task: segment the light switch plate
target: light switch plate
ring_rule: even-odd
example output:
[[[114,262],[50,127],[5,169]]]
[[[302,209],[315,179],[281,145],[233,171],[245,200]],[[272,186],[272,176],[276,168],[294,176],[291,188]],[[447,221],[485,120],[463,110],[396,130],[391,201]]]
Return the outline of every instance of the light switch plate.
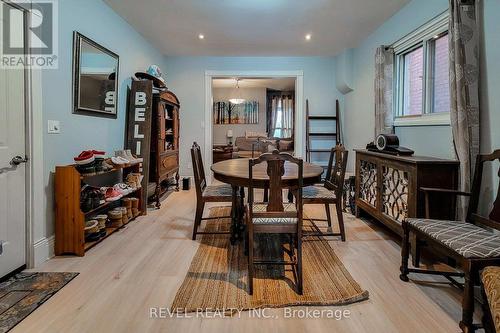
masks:
[[[51,134],[60,134],[60,129],[61,131],[60,125],[60,121],[56,120],[48,120],[48,133]]]

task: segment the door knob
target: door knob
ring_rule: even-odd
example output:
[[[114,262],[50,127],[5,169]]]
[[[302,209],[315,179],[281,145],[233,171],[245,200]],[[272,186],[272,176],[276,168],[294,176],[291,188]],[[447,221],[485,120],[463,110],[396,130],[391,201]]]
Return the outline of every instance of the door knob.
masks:
[[[20,156],[16,156],[11,160],[10,164],[14,166],[15,166],[19,165],[23,163],[27,163],[28,162],[28,158],[26,155],[24,158]]]

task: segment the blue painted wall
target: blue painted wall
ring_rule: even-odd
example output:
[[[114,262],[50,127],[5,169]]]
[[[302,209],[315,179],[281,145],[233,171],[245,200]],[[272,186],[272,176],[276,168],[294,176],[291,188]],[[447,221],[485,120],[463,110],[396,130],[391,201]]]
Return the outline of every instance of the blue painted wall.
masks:
[[[53,173],[56,165],[72,164],[72,158],[81,151],[87,149],[100,149],[111,153],[117,149],[122,149],[124,144],[126,99],[126,90],[130,80],[130,76],[137,71],[144,70],[151,64],[157,64],[163,68],[165,59],[161,52],[153,47],[125,21],[101,0],[65,0],[59,2],[59,70],[44,70],[42,74],[43,92],[44,148],[44,157],[46,193],[45,201],[46,205],[46,223],[42,226],[35,226],[35,241],[54,234]],[[72,115],[72,57],[73,33],[74,29],[116,53],[120,56],[118,107],[118,119],[108,119],[77,115]],[[61,134],[57,135],[45,133],[48,119],[61,121]]]
[[[205,94],[205,71],[209,70],[258,71],[302,70],[304,74],[304,97],[309,100],[311,113],[318,114],[332,114],[335,109],[335,100],[340,99],[343,103],[343,97],[335,88],[334,58],[330,57],[167,57],[166,75],[167,85],[179,97],[181,104],[180,156],[181,174],[189,175],[193,172],[187,168],[191,163],[188,153],[192,142],[196,141],[202,145],[204,141],[204,130],[201,125],[204,120]],[[296,126],[305,126],[305,122]]]
[[[444,11],[448,9],[448,0],[414,0],[407,5],[382,25],[358,46],[354,51],[353,77],[354,91],[345,96],[346,109],[344,122],[346,138],[346,144],[349,149],[361,148],[374,138],[374,56],[376,48],[381,45],[389,45],[401,38]],[[494,149],[500,149],[500,131],[498,127],[500,120],[500,67],[498,60],[500,56],[500,22],[497,17],[500,10],[500,0],[484,0],[484,27],[481,57],[482,69],[481,106],[482,152],[490,152]],[[395,129],[400,138],[401,144],[413,148],[417,154],[448,158],[455,158],[450,126],[402,127]],[[486,174],[486,183],[491,185],[484,189],[482,200],[482,209],[487,210],[498,187],[498,179],[492,187],[492,179],[498,171],[498,164]],[[349,169],[354,170],[354,153],[350,157]]]

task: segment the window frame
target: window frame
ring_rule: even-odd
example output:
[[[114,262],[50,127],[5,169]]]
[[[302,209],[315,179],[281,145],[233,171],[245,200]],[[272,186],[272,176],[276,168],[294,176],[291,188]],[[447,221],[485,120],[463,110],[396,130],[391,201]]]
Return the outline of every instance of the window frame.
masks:
[[[395,55],[395,74],[394,82],[395,86],[394,103],[394,127],[409,126],[442,125],[450,125],[450,112],[431,113],[434,102],[433,80],[434,66],[432,59],[434,55],[435,47],[431,47],[431,43],[449,33],[449,12],[445,11],[430,21],[411,33],[396,42],[392,45]],[[421,115],[403,115],[404,109],[404,58],[406,54],[419,48],[423,47],[424,76],[422,84],[423,98],[422,104],[423,108]]]

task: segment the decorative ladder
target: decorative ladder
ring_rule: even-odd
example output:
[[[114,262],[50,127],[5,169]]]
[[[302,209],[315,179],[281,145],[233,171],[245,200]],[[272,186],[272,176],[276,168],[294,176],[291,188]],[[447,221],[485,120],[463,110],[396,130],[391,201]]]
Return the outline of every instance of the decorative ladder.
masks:
[[[332,139],[333,142],[332,147],[336,145],[342,143],[342,139],[340,121],[340,111],[339,102],[340,101],[336,100],[336,110],[335,115],[311,115],[309,108],[309,102],[310,101],[306,100],[306,141],[307,139],[306,148],[306,158],[308,162],[312,162],[312,153],[329,153],[332,148],[318,148],[312,147],[312,138],[317,138]],[[335,122],[335,127],[330,131],[313,131],[311,128],[311,121]],[[321,165],[326,169],[327,165]]]

